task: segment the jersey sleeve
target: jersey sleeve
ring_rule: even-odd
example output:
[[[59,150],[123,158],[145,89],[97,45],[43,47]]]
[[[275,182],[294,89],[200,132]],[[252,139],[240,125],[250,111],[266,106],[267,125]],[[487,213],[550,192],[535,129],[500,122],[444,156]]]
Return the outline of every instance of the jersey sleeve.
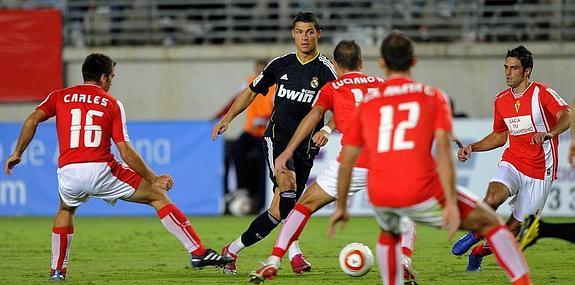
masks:
[[[336,79],[337,79],[337,74],[335,70],[335,68],[331,62],[325,58],[326,62],[324,62],[324,66],[322,74],[322,78],[320,78],[321,82],[325,84]]]
[[[333,108],[333,90],[330,85],[324,85],[326,86],[322,87],[318,93],[316,98],[311,107],[320,106],[327,110],[332,110]]]
[[[541,92],[540,93],[540,99],[542,104],[545,109],[549,110],[552,114],[556,115],[559,111],[569,108],[568,104],[557,94],[557,92],[552,89],[548,87]]]
[[[361,119],[362,109],[362,105],[360,105],[354,115],[350,125],[343,135],[342,141],[342,145],[351,145],[361,147],[364,145],[364,139],[362,135],[362,124]]]
[[[276,75],[279,69],[279,59],[275,59],[268,64],[264,69],[251,83],[249,87],[252,91],[265,96],[267,95],[270,87],[276,83]]]
[[[449,103],[449,99],[445,93],[441,90],[437,89],[435,98],[437,99],[437,110],[434,127],[436,130],[439,129],[445,130],[451,132],[453,123],[452,122],[452,113],[451,108]]]
[[[493,131],[498,133],[503,132],[508,130],[503,118],[499,112],[498,108],[497,99],[496,100],[494,104],[494,114]]]
[[[126,119],[125,112],[123,105],[120,101],[116,101],[116,107],[113,111],[112,126],[112,138],[115,143],[126,142],[130,141],[128,134],[126,123]]]
[[[37,110],[41,110],[46,114],[48,118],[55,116],[56,112],[56,108],[57,92],[55,91],[53,92],[52,92],[45,98],[43,102],[39,104],[36,108]]]

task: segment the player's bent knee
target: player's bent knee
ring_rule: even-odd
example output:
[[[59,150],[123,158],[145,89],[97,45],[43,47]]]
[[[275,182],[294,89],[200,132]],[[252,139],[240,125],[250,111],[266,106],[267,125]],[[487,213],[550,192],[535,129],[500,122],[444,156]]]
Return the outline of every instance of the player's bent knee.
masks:
[[[304,193],[297,203],[301,204],[313,212],[327,204],[331,202],[337,200],[325,192],[318,184],[314,182]]]
[[[276,181],[278,185],[280,192],[286,191],[288,190],[292,190],[296,189],[295,173],[293,173],[287,172],[289,173],[277,174],[276,177]]]
[[[466,217],[462,224],[462,229],[468,230],[485,234],[490,229],[496,226],[503,224],[503,222],[493,210],[489,208],[486,204],[482,203],[478,203],[474,210]]]
[[[496,209],[510,196],[510,192],[508,188],[504,184],[497,182],[491,182],[488,188],[487,193],[483,201],[492,208]]]
[[[69,214],[74,214],[77,208],[78,207],[72,207],[67,205],[62,201],[61,201],[59,206],[59,210],[61,211],[65,211],[71,213]]]

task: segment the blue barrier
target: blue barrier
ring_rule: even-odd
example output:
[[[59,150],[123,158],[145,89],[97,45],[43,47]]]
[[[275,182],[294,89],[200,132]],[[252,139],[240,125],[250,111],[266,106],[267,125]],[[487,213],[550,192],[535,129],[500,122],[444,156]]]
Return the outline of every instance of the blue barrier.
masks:
[[[213,122],[192,121],[180,122],[137,122],[127,123],[132,145],[154,171],[159,174],[167,173],[173,176],[175,185],[169,193],[171,198],[184,213],[191,215],[218,215],[223,213],[223,140],[210,141]],[[35,136],[23,156],[23,161],[14,170],[12,176],[0,175],[0,215],[52,215],[56,213],[59,203],[56,174],[58,153],[55,123],[41,123]],[[91,199],[78,208],[78,215],[155,215],[154,209],[148,206],[119,201],[113,208],[99,199]],[[0,158],[2,166],[16,144],[21,125],[20,123],[0,123]]]

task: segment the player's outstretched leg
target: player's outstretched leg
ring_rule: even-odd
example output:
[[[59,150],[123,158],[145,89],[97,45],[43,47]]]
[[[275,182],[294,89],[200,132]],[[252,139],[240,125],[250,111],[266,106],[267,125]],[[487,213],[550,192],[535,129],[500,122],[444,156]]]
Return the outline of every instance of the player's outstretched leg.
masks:
[[[502,269],[506,272],[509,279],[514,285],[528,285],[532,284],[527,264],[523,255],[512,233],[500,221],[497,215],[493,210],[489,208],[483,203],[479,203],[464,219],[462,223],[462,229],[470,230],[479,233],[486,238],[491,251],[495,254],[496,260]],[[460,201],[460,209],[462,203]]]
[[[185,215],[173,204],[168,204],[158,210],[158,215],[162,223],[167,230],[179,239],[182,244],[191,255],[190,260],[191,267],[200,269],[206,266],[214,266],[218,267],[223,266],[231,262],[233,260],[228,257],[222,257],[212,249],[206,248],[203,245],[198,235]]]
[[[73,236],[73,216],[77,207],[69,207],[61,201],[59,210],[55,218],[52,233],[51,243],[52,255],[50,275],[50,280],[55,281],[65,281],[66,277],[70,248]]]
[[[241,250],[256,243],[267,236],[272,230],[276,228],[280,221],[274,216],[270,210],[267,210],[256,217],[250,224],[247,230],[239,237],[234,241],[225,246],[222,250],[222,255],[232,258],[234,260],[224,267],[224,274],[236,274],[237,271],[236,264],[237,257]]]
[[[376,248],[376,253],[380,275],[383,281],[383,284],[390,285],[403,285],[403,267],[401,263],[402,257],[400,246],[400,236],[382,230],[380,234]]]
[[[524,250],[533,245],[541,238],[555,238],[567,241],[575,244],[575,223],[547,223],[540,219],[540,215],[529,215],[526,219],[522,226],[518,235],[518,240],[519,240],[521,249]]]
[[[487,205],[491,208],[495,210],[506,200],[509,196],[510,191],[505,184],[495,181],[491,181],[488,187],[487,192],[482,202]],[[455,255],[460,256],[466,253],[478,243],[485,238],[479,233],[473,231],[468,233],[459,239],[452,247],[452,253]]]
[[[214,266],[219,267],[232,262],[231,258],[221,256],[211,249],[204,247],[197,233],[184,213],[173,204],[167,195],[166,191],[162,189],[158,189],[145,180],[142,180],[141,184],[132,196],[126,199],[127,201],[148,204],[155,208],[163,226],[173,235],[177,238],[191,255],[190,262],[192,267],[200,269],[206,266]]]
[[[417,280],[415,272],[412,265],[412,259],[411,259],[414,247],[415,241],[416,231],[416,227],[415,222],[409,219],[409,224],[407,224],[406,230],[401,236],[401,249],[403,254],[402,259],[403,273],[404,285],[418,285]]]
[[[529,215],[526,219],[521,228],[518,235],[518,240],[520,244],[520,247],[523,251],[535,243],[539,237],[539,231],[540,215]]]

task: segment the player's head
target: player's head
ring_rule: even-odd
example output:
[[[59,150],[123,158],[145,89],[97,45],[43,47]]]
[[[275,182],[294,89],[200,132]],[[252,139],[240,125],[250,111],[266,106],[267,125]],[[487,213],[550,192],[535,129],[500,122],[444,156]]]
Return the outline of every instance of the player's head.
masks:
[[[334,58],[334,64],[338,73],[342,74],[340,73],[347,71],[356,71],[361,69],[363,63],[360,46],[356,42],[352,40],[341,40],[337,45],[334,50],[333,54]]]
[[[310,12],[298,12],[293,20],[291,28],[292,32],[292,37],[294,41],[299,52],[307,54],[315,53],[317,48],[317,43],[321,33],[321,28],[318,19],[314,13]]]
[[[82,73],[84,82],[94,82],[101,87],[106,91],[109,91],[113,77],[115,76],[114,69],[116,62],[109,57],[101,53],[94,53],[89,55],[88,55],[82,65]]]
[[[532,53],[526,48],[522,45],[521,45],[513,49],[507,51],[507,53],[504,66],[507,85],[513,88],[519,86],[523,82],[527,82],[531,74],[533,67],[533,62]]]
[[[415,65],[416,60],[414,54],[414,44],[408,36],[398,31],[393,31],[383,40],[380,49],[380,57],[379,62],[381,67],[388,72],[408,72],[412,66]]]
[[[259,58],[258,60],[257,58],[254,64],[254,70],[255,74],[258,74],[262,72],[267,65],[269,61],[267,58]]]

